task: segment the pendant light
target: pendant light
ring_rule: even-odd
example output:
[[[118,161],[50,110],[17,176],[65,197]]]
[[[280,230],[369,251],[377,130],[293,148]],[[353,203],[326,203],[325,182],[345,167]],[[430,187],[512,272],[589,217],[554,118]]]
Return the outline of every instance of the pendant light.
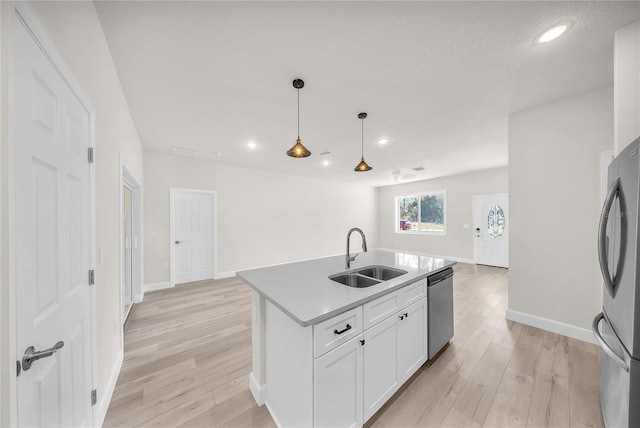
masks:
[[[372,170],[373,168],[367,164],[364,158],[363,149],[364,134],[363,127],[364,120],[367,116],[367,113],[358,113],[358,118],[361,119],[362,123],[362,130],[361,137],[362,135],[361,144],[361,160],[359,164],[354,168],[354,171],[359,172],[364,172]]]
[[[300,117],[299,110],[299,97],[300,89],[304,87],[304,81],[300,79],[295,79],[292,86],[298,90],[298,109],[297,113],[298,121],[297,119],[298,127],[298,137],[294,146],[285,153],[289,156],[296,158],[302,158],[310,156],[311,152],[306,148],[302,145],[300,137],[299,126],[299,121]]]

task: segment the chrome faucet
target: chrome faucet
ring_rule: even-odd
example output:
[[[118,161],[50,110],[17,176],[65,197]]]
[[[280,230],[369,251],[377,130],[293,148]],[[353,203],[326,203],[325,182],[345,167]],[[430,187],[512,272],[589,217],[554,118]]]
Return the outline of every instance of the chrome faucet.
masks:
[[[346,269],[350,269],[350,262],[355,260],[358,254],[355,254],[352,258],[350,255],[350,237],[353,231],[357,231],[361,235],[362,241],[362,248],[364,252],[367,252],[367,248],[366,239],[364,232],[360,229],[355,227],[348,231],[346,242]]]

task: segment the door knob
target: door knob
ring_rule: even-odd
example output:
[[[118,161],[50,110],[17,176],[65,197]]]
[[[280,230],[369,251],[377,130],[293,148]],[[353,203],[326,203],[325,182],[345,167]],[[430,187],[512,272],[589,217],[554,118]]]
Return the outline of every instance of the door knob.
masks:
[[[40,351],[35,351],[35,347],[31,346],[26,349],[22,359],[22,370],[25,371],[29,370],[34,362],[40,359],[50,357],[65,345],[63,341],[58,341],[53,347],[46,350]]]
[[[175,244],[179,244],[183,242],[183,241],[176,240],[175,243]]]

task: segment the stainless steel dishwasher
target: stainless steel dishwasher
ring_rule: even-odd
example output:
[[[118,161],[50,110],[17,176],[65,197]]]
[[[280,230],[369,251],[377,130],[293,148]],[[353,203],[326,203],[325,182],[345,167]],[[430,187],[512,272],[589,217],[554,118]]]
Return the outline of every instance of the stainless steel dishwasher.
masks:
[[[428,277],[428,347],[429,359],[433,358],[452,338],[454,333],[453,326],[454,321],[453,316],[453,268],[448,268]]]

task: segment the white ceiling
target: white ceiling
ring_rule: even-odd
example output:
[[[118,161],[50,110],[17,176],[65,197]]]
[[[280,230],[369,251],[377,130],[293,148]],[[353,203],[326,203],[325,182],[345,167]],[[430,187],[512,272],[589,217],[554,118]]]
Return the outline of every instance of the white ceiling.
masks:
[[[613,30],[640,18],[640,2],[365,2],[166,2],[96,2],[96,8],[144,148],[168,152],[175,146],[198,150],[199,155],[223,162],[301,175],[378,186],[390,184],[391,171],[401,170],[406,182],[507,165],[507,122],[508,114],[613,82]],[[284,155],[296,140],[296,91],[292,86],[293,78],[302,78],[306,86],[300,91],[301,139],[313,156],[297,160]],[[559,21],[572,23],[564,36],[546,45],[534,45],[535,36]],[[352,171],[360,159],[361,124],[356,114],[363,111],[369,113],[364,122],[365,158],[374,169],[363,174]],[[258,144],[253,152],[245,146],[251,139]],[[389,141],[384,147],[376,143],[381,137]],[[420,173],[411,169],[419,166],[426,168]],[[320,164],[328,158],[330,166]]]

